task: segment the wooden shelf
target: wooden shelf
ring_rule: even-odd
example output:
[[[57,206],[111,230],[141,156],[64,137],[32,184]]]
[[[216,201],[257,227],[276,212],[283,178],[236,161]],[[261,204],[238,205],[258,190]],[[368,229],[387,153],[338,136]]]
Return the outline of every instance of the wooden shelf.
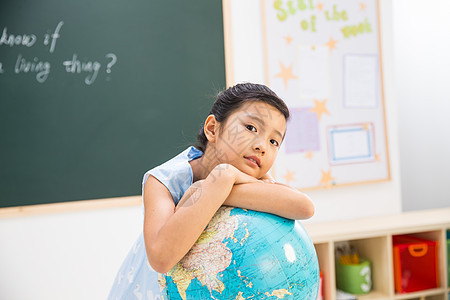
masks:
[[[427,297],[439,295],[445,293],[446,289],[442,288],[438,288],[436,289],[425,290],[423,291],[410,293],[402,294],[395,294],[394,299],[411,299]]]
[[[320,269],[323,275],[323,292],[324,300],[336,300],[335,249],[335,244],[346,241],[355,247],[361,256],[370,260],[372,264],[372,291],[364,295],[358,295],[356,299],[369,300],[396,299],[423,300],[447,300],[450,292],[447,275],[447,254],[446,231],[450,229],[450,207],[445,209],[409,212],[393,215],[352,220],[317,223],[307,223],[303,224],[314,244],[318,255]],[[439,288],[410,293],[400,294],[395,293],[394,284],[392,235],[409,234],[422,238],[438,241]]]
[[[359,296],[358,299],[364,300],[369,299],[374,300],[378,300],[389,299],[389,296],[390,295],[375,291],[373,291],[365,295]]]

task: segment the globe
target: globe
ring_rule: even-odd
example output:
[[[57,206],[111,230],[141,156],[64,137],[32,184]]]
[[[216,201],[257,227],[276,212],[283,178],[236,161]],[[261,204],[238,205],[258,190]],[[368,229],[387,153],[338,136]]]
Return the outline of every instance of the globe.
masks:
[[[277,299],[316,300],[319,286],[319,268],[317,256],[313,243],[300,223],[271,214],[224,206],[219,209],[192,248],[170,271],[164,274],[159,274],[159,285],[163,299],[231,299],[235,300],[252,299]]]

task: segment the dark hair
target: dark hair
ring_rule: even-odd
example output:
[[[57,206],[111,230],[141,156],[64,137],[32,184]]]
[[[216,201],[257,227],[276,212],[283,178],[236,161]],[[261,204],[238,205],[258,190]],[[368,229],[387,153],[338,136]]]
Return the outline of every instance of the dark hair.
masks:
[[[238,84],[218,93],[215,101],[208,115],[214,115],[217,121],[223,124],[231,114],[245,103],[251,101],[260,101],[271,105],[280,111],[284,116],[287,122],[289,118],[289,109],[282,99],[276,95],[276,93],[266,86],[261,84],[245,83]],[[197,144],[193,147],[195,147],[203,152],[205,152],[208,141],[204,131],[204,126],[202,126],[197,135]]]

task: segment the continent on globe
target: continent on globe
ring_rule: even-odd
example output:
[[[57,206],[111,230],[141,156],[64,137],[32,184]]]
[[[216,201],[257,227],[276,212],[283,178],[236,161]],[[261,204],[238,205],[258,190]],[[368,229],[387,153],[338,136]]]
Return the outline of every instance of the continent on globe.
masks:
[[[281,289],[277,290],[274,290],[270,295],[269,292],[264,293],[268,296],[275,296],[279,299],[284,299],[284,296],[287,295],[293,295],[285,289]]]
[[[189,252],[168,273],[159,275],[159,285],[163,299],[239,299],[294,299],[315,300],[317,296],[319,280],[319,270],[317,257],[314,246],[309,237],[300,223],[271,214],[223,206],[216,213],[209,223],[207,227]]]

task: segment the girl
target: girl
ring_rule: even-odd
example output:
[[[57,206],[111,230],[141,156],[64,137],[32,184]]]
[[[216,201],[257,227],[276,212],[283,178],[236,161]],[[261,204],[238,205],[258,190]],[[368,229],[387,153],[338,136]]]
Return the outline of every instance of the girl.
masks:
[[[287,106],[274,92],[264,85],[246,83],[234,86],[218,94],[215,102],[198,135],[198,144],[189,148],[165,163],[148,171],[144,176],[142,186],[144,209],[144,224],[142,233],[126,258],[116,277],[108,299],[161,299],[157,281],[157,272],[166,273],[189,251],[220,206],[226,205],[266,212],[292,219],[309,219],[315,211],[312,203],[306,195],[288,186],[275,182],[267,172],[272,166],[285,135],[289,112]]]

